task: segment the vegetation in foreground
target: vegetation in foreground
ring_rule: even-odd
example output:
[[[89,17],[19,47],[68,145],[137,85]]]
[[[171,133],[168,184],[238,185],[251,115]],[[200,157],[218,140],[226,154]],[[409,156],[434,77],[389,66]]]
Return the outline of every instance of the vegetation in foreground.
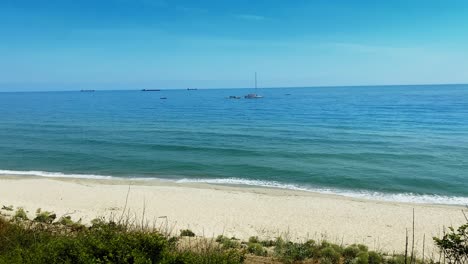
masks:
[[[153,228],[142,228],[125,221],[106,221],[102,219],[94,219],[89,227],[72,220],[70,216],[65,216],[58,219],[55,214],[37,209],[35,218],[30,220],[23,208],[19,208],[9,217],[0,216],[0,263],[193,263],[303,263],[326,264],[414,264],[431,263],[468,264],[468,223],[456,229],[451,228],[442,238],[434,238],[435,243],[443,254],[443,258],[437,260],[417,259],[407,255],[388,256],[378,252],[370,251],[363,245],[341,246],[324,241],[318,242],[311,240],[301,243],[295,243],[279,238],[275,240],[263,241],[254,236],[245,242],[220,235],[214,240],[199,238],[190,230],[180,230],[179,237],[163,234]],[[5,207],[1,210],[13,211],[13,207]]]
[[[200,244],[196,250],[188,249],[181,249],[178,244],[180,238],[167,236],[155,230],[138,228],[125,222],[106,221],[102,219],[94,219],[89,227],[74,221],[68,216],[56,220],[56,215],[50,212],[38,210],[34,219],[29,220],[25,211],[19,208],[10,219],[0,216],[0,263],[38,263],[133,263],[243,263],[246,253],[233,249],[224,249],[214,244]],[[181,235],[191,235],[186,229]]]

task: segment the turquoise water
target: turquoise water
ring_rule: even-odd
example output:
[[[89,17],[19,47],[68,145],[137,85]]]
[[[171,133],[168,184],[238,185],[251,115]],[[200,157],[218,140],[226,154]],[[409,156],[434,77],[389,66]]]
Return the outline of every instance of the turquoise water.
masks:
[[[213,183],[254,185],[307,190],[374,199],[453,204],[468,204],[468,86],[406,86],[260,89],[263,99],[226,99],[230,95],[243,95],[253,91],[248,89],[186,90],[165,90],[158,92],[124,91],[97,91],[93,93],[64,92],[0,93],[0,174],[7,174],[80,177],[106,177],[158,178],[182,182],[196,181]]]

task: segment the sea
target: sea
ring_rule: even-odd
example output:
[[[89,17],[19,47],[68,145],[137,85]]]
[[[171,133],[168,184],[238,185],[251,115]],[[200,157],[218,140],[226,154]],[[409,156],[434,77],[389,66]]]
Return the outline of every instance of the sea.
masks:
[[[376,200],[421,203],[458,205],[468,205],[468,85],[421,85],[417,86],[394,86],[267,88],[257,89],[262,99],[244,99],[244,95],[255,91],[251,89],[227,89],[167,90],[144,92],[138,89],[125,91],[9,92],[0,93],[0,174],[7,175],[109,179],[122,178],[145,181],[155,179],[185,183],[204,183],[250,187],[254,186],[298,190]],[[228,99],[239,95],[241,99]]]

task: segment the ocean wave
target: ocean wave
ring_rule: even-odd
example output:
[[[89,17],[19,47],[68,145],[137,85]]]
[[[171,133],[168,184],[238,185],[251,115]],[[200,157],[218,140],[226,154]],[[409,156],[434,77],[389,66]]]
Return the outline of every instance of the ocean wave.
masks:
[[[4,170],[0,170],[0,175],[24,176],[42,177],[49,178],[64,178],[85,179],[108,180],[128,180],[149,181],[153,180],[164,181],[174,181],[174,180],[152,177],[138,177],[120,176],[122,177],[116,176],[101,175],[93,174],[68,174],[60,172],[35,171],[24,171]]]
[[[368,191],[359,191],[339,189],[329,188],[322,188],[301,186],[299,185],[282,183],[274,181],[252,180],[237,178],[224,178],[222,179],[182,179],[175,181],[181,183],[202,183],[226,185],[242,185],[293,190],[304,191],[324,194],[337,195],[354,198],[394,202],[429,204],[460,205],[468,205],[468,197],[452,196],[447,196],[431,194],[398,193],[388,193]]]
[[[388,193],[368,191],[361,191],[327,188],[321,188],[309,186],[302,186],[294,184],[283,183],[275,181],[255,180],[236,178],[216,178],[212,179],[206,178],[190,178],[174,179],[151,177],[121,177],[90,174],[67,174],[59,172],[33,171],[0,170],[0,175],[8,175],[31,176],[53,178],[97,179],[106,180],[116,179],[149,181],[152,180],[169,181],[179,183],[200,183],[226,185],[234,185],[260,187],[273,188],[289,190],[303,191],[317,193],[343,196],[353,198],[372,200],[395,202],[427,204],[462,205],[468,205],[468,197],[454,196],[447,196],[431,194],[397,193]]]
[[[37,176],[41,177],[58,178],[70,178],[91,179],[113,179],[117,177],[101,175],[87,174],[67,174],[59,172],[34,171],[24,171],[4,170],[0,170],[0,175],[13,175],[18,176],[16,175],[27,176]]]

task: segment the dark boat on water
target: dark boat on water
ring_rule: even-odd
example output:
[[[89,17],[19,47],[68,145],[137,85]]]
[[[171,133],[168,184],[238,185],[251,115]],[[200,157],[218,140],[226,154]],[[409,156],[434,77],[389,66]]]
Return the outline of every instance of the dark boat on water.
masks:
[[[95,90],[85,89],[81,90],[79,91],[81,92],[95,92]]]
[[[196,88],[187,88],[187,90],[199,90]]]
[[[142,89],[141,91],[145,92],[160,91],[160,89]]]

